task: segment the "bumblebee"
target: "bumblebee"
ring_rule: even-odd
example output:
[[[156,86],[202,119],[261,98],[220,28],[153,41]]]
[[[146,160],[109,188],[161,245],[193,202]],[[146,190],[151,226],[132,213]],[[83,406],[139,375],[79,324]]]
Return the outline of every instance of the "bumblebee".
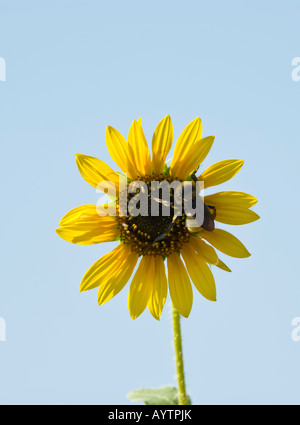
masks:
[[[173,203],[159,198],[154,198],[156,202],[162,203],[169,206],[174,209],[174,214],[172,220],[160,234],[154,239],[153,243],[161,241],[166,237],[175,225],[177,221],[181,219],[181,207],[180,210],[180,216],[176,211],[174,204],[186,205],[192,207],[191,210],[184,210],[186,225],[190,233],[198,233],[202,227],[205,231],[213,231],[215,227],[214,221],[216,214],[216,210],[214,206],[206,205],[197,190],[197,184],[196,170],[191,175],[192,184],[186,185],[182,181],[180,187],[174,190]],[[197,218],[195,212],[196,204],[202,208],[203,214],[201,214],[201,222],[197,223]]]

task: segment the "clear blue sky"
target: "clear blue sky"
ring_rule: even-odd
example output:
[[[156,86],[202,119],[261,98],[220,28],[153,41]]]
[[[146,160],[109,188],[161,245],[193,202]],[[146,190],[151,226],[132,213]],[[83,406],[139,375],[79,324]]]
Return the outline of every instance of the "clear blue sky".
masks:
[[[71,208],[87,203],[96,203],[99,194],[82,179],[76,167],[74,153],[78,152],[99,157],[113,166],[105,145],[105,130],[108,123],[126,135],[132,120],[141,117],[149,142],[157,122],[167,114],[171,114],[176,138],[185,125],[198,115],[203,119],[204,136],[216,135],[215,143],[202,168],[222,159],[240,158],[245,160],[244,167],[236,177],[216,190],[241,190],[254,195],[260,200],[254,209],[263,218],[255,223],[229,229],[246,244],[253,256],[243,260],[222,257],[232,270],[231,274],[215,269],[218,302],[209,302],[194,291],[194,302],[191,316],[183,321],[184,355],[188,390],[195,404],[300,403],[300,343],[292,340],[292,319],[300,314],[299,247],[299,136],[300,83],[292,80],[292,58],[300,56],[300,1],[202,1],[148,0],[88,1],[68,0],[0,2],[0,56],[6,60],[6,82],[0,82],[1,202],[1,260],[0,315],[6,322],[7,342],[0,342],[0,403],[129,404],[126,394],[133,389],[176,384],[174,368],[169,297],[160,322],[155,321],[147,311],[135,321],[131,320],[127,308],[127,289],[101,308],[97,303],[97,290],[79,294],[78,287],[87,268],[115,245],[74,246],[61,239],[54,233],[60,219]]]

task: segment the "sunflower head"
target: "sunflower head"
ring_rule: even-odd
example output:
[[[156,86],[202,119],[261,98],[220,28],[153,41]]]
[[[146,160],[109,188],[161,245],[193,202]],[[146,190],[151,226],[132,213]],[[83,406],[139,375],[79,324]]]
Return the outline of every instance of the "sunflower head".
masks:
[[[119,240],[118,246],[95,262],[85,274],[80,285],[80,292],[98,287],[98,304],[103,304],[120,292],[128,282],[138,264],[129,288],[128,305],[131,316],[134,320],[148,307],[153,317],[159,320],[167,297],[168,291],[175,307],[182,316],[189,317],[193,300],[192,281],[197,290],[207,299],[216,301],[216,289],[211,267],[216,266],[226,271],[231,271],[219,257],[218,251],[233,257],[244,258],[250,255],[244,245],[232,234],[215,226],[218,222],[232,225],[245,224],[256,220],[260,217],[250,208],[257,202],[256,198],[244,192],[226,191],[204,196],[202,189],[223,183],[232,178],[242,167],[244,161],[236,159],[223,160],[209,167],[197,177],[197,170],[207,155],[214,141],[214,136],[202,137],[202,124],[199,117],[187,125],[178,138],[170,165],[165,162],[173,141],[173,128],[171,118],[167,116],[158,123],[152,138],[152,160],[140,120],[132,122],[127,140],[113,127],[107,126],[106,139],[108,151],[122,172],[116,172],[104,162],[91,156],[76,154],[77,165],[82,176],[89,184],[108,193],[112,201],[106,205],[83,205],[68,212],[61,220],[57,233],[68,242],[86,245]]]

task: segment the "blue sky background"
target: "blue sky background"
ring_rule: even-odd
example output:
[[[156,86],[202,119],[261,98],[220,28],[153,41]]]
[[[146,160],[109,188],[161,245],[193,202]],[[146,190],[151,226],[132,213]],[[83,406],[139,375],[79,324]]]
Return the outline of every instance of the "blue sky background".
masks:
[[[114,166],[105,146],[105,129],[109,123],[126,136],[132,120],[141,117],[149,143],[157,122],[168,113],[172,117],[175,140],[187,123],[197,116],[202,117],[204,136],[215,134],[215,143],[202,168],[222,159],[241,158],[246,162],[237,177],[215,190],[241,190],[254,195],[260,200],[254,210],[262,216],[260,221],[244,226],[221,226],[241,239],[253,255],[248,259],[222,258],[234,272],[215,271],[218,302],[209,302],[194,291],[194,303],[190,318],[182,320],[187,387],[194,404],[300,404],[300,343],[292,340],[292,319],[300,315],[299,248],[299,135],[300,82],[292,81],[292,59],[300,55],[299,1],[178,1],[170,0],[132,1],[1,1],[0,6],[0,56],[6,60],[7,81],[0,83],[1,193],[2,197],[0,315],[6,322],[7,342],[0,342],[0,404],[131,404],[125,395],[133,389],[176,384],[173,356],[170,303],[168,299],[160,322],[155,321],[147,311],[133,322],[127,310],[127,287],[113,300],[101,307],[97,303],[97,290],[79,294],[78,289],[83,274],[94,261],[114,247],[115,243],[90,246],[76,246],[63,241],[54,233],[60,219],[71,208],[87,203],[96,203],[99,194],[82,179],[76,167],[74,153],[78,152],[99,157]]]

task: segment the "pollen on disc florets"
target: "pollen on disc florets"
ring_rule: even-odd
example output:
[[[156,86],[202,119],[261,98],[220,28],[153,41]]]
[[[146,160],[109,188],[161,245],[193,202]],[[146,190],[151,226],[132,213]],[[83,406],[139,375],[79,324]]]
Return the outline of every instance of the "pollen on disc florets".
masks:
[[[153,198],[151,188],[151,182],[156,181],[160,182],[165,181],[170,182],[177,180],[166,175],[161,174],[159,175],[151,175],[139,176],[136,180],[146,183],[148,191],[148,216],[139,215],[135,216],[128,211],[128,215],[123,216],[119,214],[120,206],[124,211],[124,205],[117,203],[117,220],[120,231],[120,241],[131,246],[131,251],[136,252],[140,255],[159,255],[166,257],[175,252],[179,252],[183,245],[189,241],[190,235],[185,225],[186,217],[184,213],[178,217],[174,217],[174,202],[173,195],[170,196],[170,215],[166,216],[162,214],[162,206],[160,208],[158,217],[151,214],[151,201]],[[134,194],[127,193],[127,207]]]

